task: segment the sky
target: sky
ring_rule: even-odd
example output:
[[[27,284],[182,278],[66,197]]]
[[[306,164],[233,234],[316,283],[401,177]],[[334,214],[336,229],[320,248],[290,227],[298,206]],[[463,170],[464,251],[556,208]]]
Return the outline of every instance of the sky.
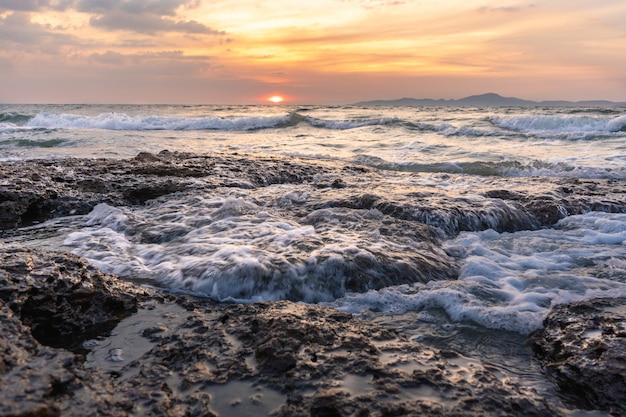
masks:
[[[453,99],[490,92],[533,100],[565,99],[573,101],[595,99],[626,101],[626,0],[307,0],[0,0],[0,103],[155,103],[178,104],[261,104],[274,95],[283,96],[287,103],[318,104],[343,104],[372,99],[420,98]]]

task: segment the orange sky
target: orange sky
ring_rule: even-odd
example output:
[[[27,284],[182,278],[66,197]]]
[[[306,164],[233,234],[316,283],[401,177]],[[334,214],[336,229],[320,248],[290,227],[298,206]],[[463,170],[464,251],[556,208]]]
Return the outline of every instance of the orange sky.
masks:
[[[534,100],[557,99],[580,100],[593,99],[626,100],[626,3],[622,0],[547,0],[532,2],[509,0],[318,0],[314,1],[172,0],[0,0],[0,103],[260,103],[272,95],[283,95],[287,102],[339,104],[371,99],[418,98],[456,98],[488,92]]]

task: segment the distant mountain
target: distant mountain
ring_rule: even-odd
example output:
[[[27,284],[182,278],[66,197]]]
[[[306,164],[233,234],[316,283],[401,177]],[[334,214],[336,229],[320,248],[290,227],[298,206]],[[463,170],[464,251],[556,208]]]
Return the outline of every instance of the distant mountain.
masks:
[[[590,101],[580,101],[576,102],[555,100],[538,102],[511,97],[504,97],[494,93],[486,93],[488,94],[474,95],[457,100],[433,99],[423,99],[405,98],[393,100],[379,100],[367,101],[355,103],[355,105],[370,106],[491,106],[498,107],[519,106],[523,107],[546,106],[553,106],[572,107],[576,106],[585,107],[626,107],[626,102],[614,102],[602,100]]]

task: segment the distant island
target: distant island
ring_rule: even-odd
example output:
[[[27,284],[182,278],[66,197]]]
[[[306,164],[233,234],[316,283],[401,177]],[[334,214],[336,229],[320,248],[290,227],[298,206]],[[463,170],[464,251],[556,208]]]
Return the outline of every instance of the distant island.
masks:
[[[354,105],[373,106],[490,106],[501,107],[518,106],[527,107],[544,106],[573,107],[577,106],[582,107],[626,107],[626,102],[615,102],[603,100],[577,101],[577,102],[557,100],[539,102],[512,97],[504,97],[494,93],[486,93],[488,94],[474,95],[457,100],[433,99],[424,99],[404,98],[393,100],[376,100],[354,103]]]

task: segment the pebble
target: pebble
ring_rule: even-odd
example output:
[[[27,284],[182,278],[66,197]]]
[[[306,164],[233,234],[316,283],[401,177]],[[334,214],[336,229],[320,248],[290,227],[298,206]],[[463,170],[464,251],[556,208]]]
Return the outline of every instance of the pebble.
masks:
[[[92,349],[99,345],[98,341],[92,339],[84,342],[83,341],[82,347],[85,349]]]
[[[121,362],[124,360],[123,355],[123,350],[120,348],[109,349],[109,354],[106,359],[112,362]]]

